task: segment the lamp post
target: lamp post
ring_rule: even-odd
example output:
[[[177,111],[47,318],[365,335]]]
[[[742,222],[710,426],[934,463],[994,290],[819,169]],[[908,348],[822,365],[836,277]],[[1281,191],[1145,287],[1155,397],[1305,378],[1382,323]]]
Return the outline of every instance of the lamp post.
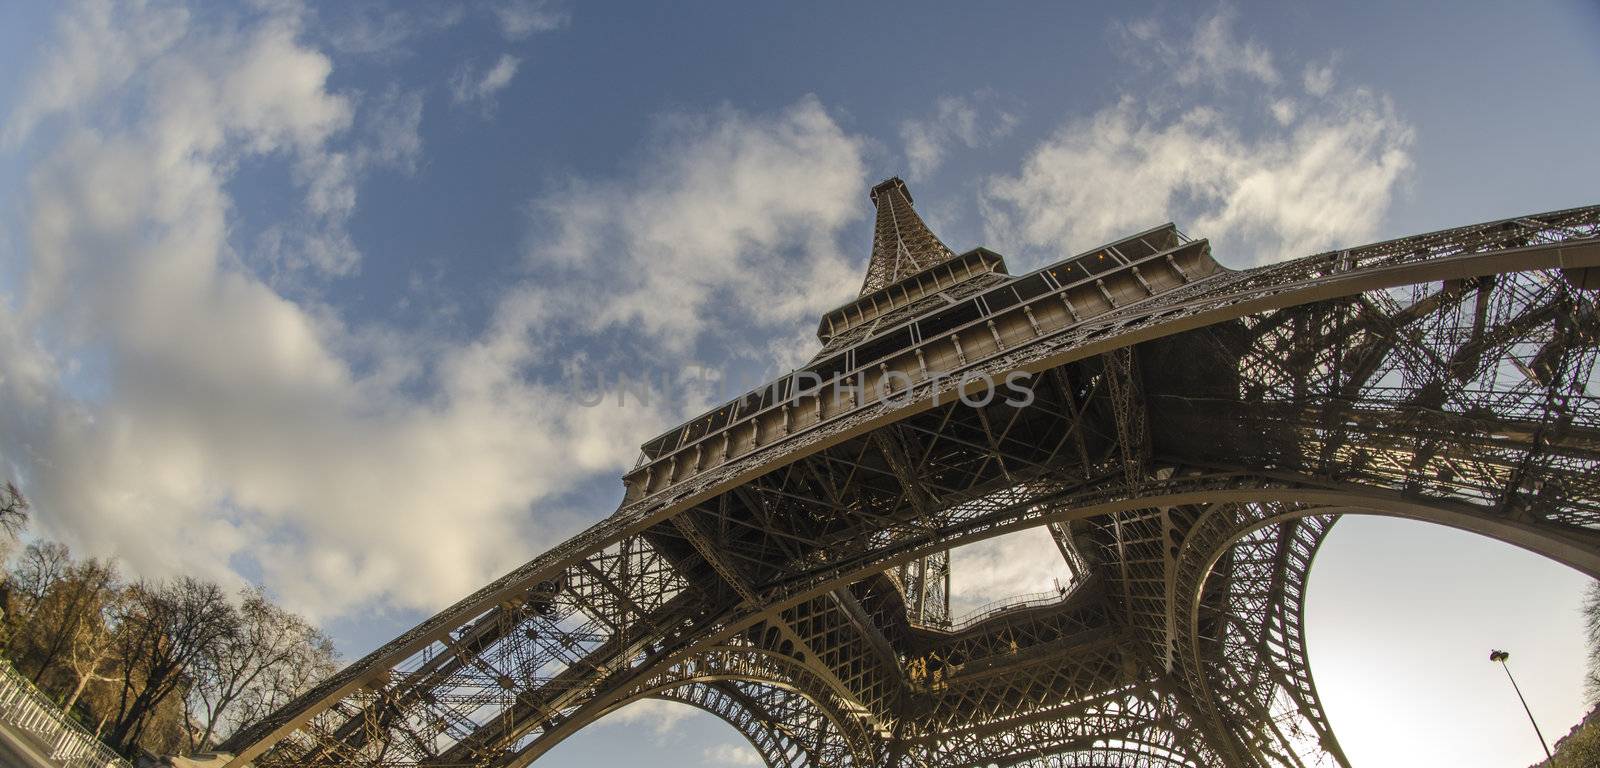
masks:
[[[1529,707],[1509,669],[1507,662],[1510,653],[1502,650],[1491,650],[1489,658],[1491,662],[1497,662],[1501,664],[1528,716],[1547,756],[1547,761],[1553,766],[1553,756],[1533,716]]]

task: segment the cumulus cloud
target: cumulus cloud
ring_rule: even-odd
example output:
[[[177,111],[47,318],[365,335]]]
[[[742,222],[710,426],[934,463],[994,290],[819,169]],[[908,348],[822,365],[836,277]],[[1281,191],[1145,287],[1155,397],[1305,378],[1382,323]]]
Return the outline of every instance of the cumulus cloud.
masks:
[[[1204,21],[1191,44],[1159,43],[1155,50],[1186,52],[1166,63],[1182,82],[1186,76],[1214,87],[1185,89],[1182,96],[1141,99],[1130,95],[1089,117],[1070,119],[1029,154],[1018,173],[989,179],[982,201],[990,241],[1018,248],[1037,248],[1056,258],[1169,219],[1193,235],[1211,237],[1221,258],[1249,262],[1294,257],[1371,237],[1409,167],[1413,132],[1385,96],[1360,87],[1334,89],[1332,70],[1309,67],[1299,94],[1271,86],[1279,81],[1269,52],[1235,40],[1227,8]],[[1220,106],[1209,101],[1241,77],[1270,87],[1252,89],[1243,102]],[[1210,52],[1222,46],[1246,52],[1224,66]],[[1154,23],[1130,27],[1130,34],[1156,34]]]
[[[414,172],[423,147],[420,132],[423,104],[421,93],[392,86],[381,93],[357,101],[358,139],[351,148],[304,153],[291,171],[306,191],[302,215],[289,221],[272,224],[259,234],[250,258],[253,264],[265,272],[274,285],[293,286],[303,282],[302,277],[346,276],[356,270],[362,257],[345,228],[357,205],[357,189],[364,178],[375,169],[388,169],[408,175]]]
[[[1294,99],[1286,97],[1275,101],[1270,105],[1270,111],[1276,121],[1281,125],[1287,126],[1293,122],[1298,113],[1298,107]]]
[[[1303,85],[1306,92],[1313,96],[1322,97],[1330,93],[1334,85],[1334,70],[1331,62],[1322,64],[1306,64],[1303,76]]]
[[[1254,41],[1240,41],[1233,34],[1234,10],[1231,5],[1224,5],[1220,10],[1202,21],[1197,27],[1190,45],[1191,57],[1178,71],[1179,83],[1191,84],[1204,80],[1220,83],[1235,75],[1242,75],[1266,84],[1276,84],[1280,78],[1274,65],[1271,53]]]
[[[1222,87],[1238,77],[1268,85],[1276,85],[1281,79],[1271,51],[1253,40],[1239,40],[1233,31],[1237,13],[1231,4],[1224,3],[1213,12],[1193,25],[1193,32],[1186,39],[1176,39],[1166,34],[1160,21],[1152,16],[1117,25],[1124,42],[1121,52],[1140,67],[1159,66],[1178,83],[1187,86],[1200,84]]]
[[[392,86],[375,97],[367,113],[366,130],[371,140],[361,146],[363,162],[394,167],[408,174],[414,171],[422,149],[420,126],[423,110],[422,94],[418,91],[405,91],[396,86]]]
[[[0,135],[5,147],[12,148],[33,130],[43,117],[63,112],[102,95],[126,82],[141,65],[171,46],[181,37],[191,17],[188,9],[177,6],[156,6],[135,11],[107,3],[82,3],[63,13],[54,41],[45,48],[40,62],[27,82]]]
[[[908,175],[914,179],[927,178],[940,166],[951,146],[961,146],[971,149],[986,146],[1010,134],[1021,120],[1014,110],[997,106],[998,98],[992,90],[982,90],[969,97],[947,96],[939,99],[933,114],[924,118],[905,120],[899,129],[908,162]]]
[[[496,95],[510,84],[520,65],[520,58],[504,53],[493,65],[481,71],[470,65],[463,65],[451,81],[452,97],[457,104],[474,105],[488,113],[493,111]]]
[[[707,116],[676,115],[663,120],[641,169],[633,177],[600,184],[573,179],[529,206],[540,234],[528,257],[541,271],[596,287],[601,296],[585,296],[583,315],[592,330],[625,326],[648,335],[667,351],[682,352],[694,344],[714,317],[745,335],[792,331],[795,325],[812,324],[822,311],[848,298],[859,269],[836,245],[841,228],[864,215],[864,140],[845,133],[816,98],[808,97],[774,115],[749,115],[727,107]]]
[[[470,11],[473,17],[491,23],[504,39],[518,43],[536,34],[556,31],[566,26],[570,16],[563,3],[546,0],[505,0],[467,4],[451,3],[415,3],[395,5],[363,0],[352,0],[317,9],[319,30],[333,49],[341,53],[371,56],[381,59],[400,59],[412,54],[411,44],[420,37],[461,24]]]
[[[426,34],[455,26],[465,16],[461,5],[438,3],[414,3],[397,7],[368,1],[340,3],[320,10],[317,25],[331,47],[338,53],[371,56],[381,59],[399,59],[409,55],[412,41]]]
[[[713,327],[711,297],[749,288],[729,318],[751,315],[773,285],[798,286],[819,270],[848,292],[854,272],[831,245],[839,227],[861,213],[861,140],[844,134],[814,98],[771,116],[724,111],[668,119],[632,177],[590,184],[573,181],[532,204],[554,229],[534,233],[529,266],[542,272],[492,298],[485,328],[465,338],[351,324],[336,307],[286,292],[233,237],[229,184],[245,162],[282,168],[303,197],[304,217],[283,221],[275,259],[315,263],[328,274],[354,268],[350,257],[317,253],[318,238],[357,207],[362,174],[381,167],[404,173],[421,161],[420,98],[414,92],[341,93],[329,86],[333,62],[309,44],[292,9],[213,19],[158,5],[112,6],[91,3],[71,10],[35,81],[67,89],[30,97],[3,130],[38,150],[26,173],[0,294],[0,471],[19,478],[37,504],[40,531],[90,554],[116,556],[138,575],[200,574],[231,584],[258,577],[293,607],[320,617],[390,607],[427,610],[451,602],[609,510],[576,507],[595,481],[613,482],[644,439],[685,414],[682,398],[640,407],[581,407],[546,362],[614,348],[620,336],[641,347],[683,342]],[[809,312],[824,300],[796,286],[772,302],[781,313]],[[581,303],[568,276],[604,288]]]
[[[330,60],[304,45],[292,12],[202,23],[169,8],[86,5],[68,12],[56,50],[42,66],[67,66],[77,74],[61,81],[44,71],[33,81],[78,84],[14,115],[6,131],[24,142],[42,120],[59,121],[65,137],[46,148],[28,176],[18,292],[0,303],[0,463],[23,480],[37,503],[42,531],[93,553],[117,556],[143,576],[196,573],[232,583],[256,573],[295,607],[325,616],[386,599],[402,606],[436,608],[536,552],[549,530],[573,527],[551,512],[531,517],[529,511],[588,477],[617,472],[631,457],[640,433],[658,424],[655,413],[571,406],[564,392],[521,375],[549,339],[539,334],[540,312],[509,291],[482,336],[464,345],[402,336],[383,328],[349,328],[332,307],[288,299],[260,278],[229,241],[227,182],[242,158],[286,164],[302,187],[310,220],[291,224],[289,250],[307,261],[321,221],[347,215],[354,206],[355,169],[377,163],[409,168],[418,158],[420,98],[398,90],[361,99],[329,90]],[[117,43],[118,29],[144,30],[155,23],[184,25],[152,44]],[[129,68],[138,87],[111,96],[104,67]],[[97,45],[78,42],[83,29],[104,29],[106,48],[139,53],[96,59]],[[357,119],[358,101],[371,107],[370,120]]]
[[[988,604],[1021,595],[1048,592],[1070,582],[1071,572],[1047,529],[1040,527],[1017,532],[956,548],[951,553],[951,613],[957,618]]]
[[[558,29],[565,25],[568,19],[568,13],[556,3],[549,0],[507,0],[491,6],[491,10],[499,24],[502,33],[508,40],[521,40],[537,32],[546,32]]]
[[[697,711],[685,704],[659,699],[642,699],[627,705],[603,719],[600,724],[606,726],[620,725],[634,727],[647,726],[658,744],[665,742],[675,735],[679,724]]]
[[[740,768],[745,767],[758,768],[764,764],[759,755],[747,744],[722,743],[706,748],[703,753],[704,764],[708,766],[719,766],[723,768]]]

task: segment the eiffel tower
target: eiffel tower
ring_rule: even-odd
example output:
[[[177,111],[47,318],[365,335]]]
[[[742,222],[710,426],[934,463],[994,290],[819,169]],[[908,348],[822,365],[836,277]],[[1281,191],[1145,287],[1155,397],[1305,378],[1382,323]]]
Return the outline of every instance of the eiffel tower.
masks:
[[[877,184],[871,258],[860,296],[821,318],[819,355],[803,367],[647,441],[616,513],[386,644],[223,745],[237,766],[526,766],[587,725],[643,698],[681,702],[726,720],[772,766],[1347,766],[1318,696],[1306,654],[1303,613],[1308,573],[1323,538],[1342,515],[1384,515],[1436,523],[1487,535],[1600,577],[1600,303],[1600,206],[1552,212],[1434,232],[1237,271],[1214,262],[1209,245],[1166,223],[1019,276],[984,247],[956,255],[919,218],[901,179]],[[1057,591],[964,617],[949,615],[949,549],[1033,527],[1048,529],[1072,578]]]

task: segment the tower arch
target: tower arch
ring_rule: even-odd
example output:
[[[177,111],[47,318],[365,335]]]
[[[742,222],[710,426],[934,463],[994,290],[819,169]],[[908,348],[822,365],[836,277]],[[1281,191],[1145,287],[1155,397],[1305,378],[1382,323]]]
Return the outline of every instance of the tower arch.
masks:
[[[1301,735],[1334,764],[1344,762],[1316,700],[1300,638],[1305,576],[1328,525],[1341,513],[1385,514],[1473,529],[1600,575],[1600,394],[1593,389],[1600,324],[1590,277],[1600,266],[1600,208],[1575,209],[1480,224],[1234,272],[1211,260],[1208,244],[1165,224],[1016,277],[991,250],[953,254],[916,217],[902,182],[877,187],[873,263],[860,297],[823,316],[820,353],[803,368],[646,441],[616,514],[416,627],[229,741],[234,767],[256,765],[527,765],[572,733],[639,696],[687,696],[754,723],[733,693],[783,692],[859,765],[1153,764],[1255,766],[1293,764]],[[998,613],[969,628],[949,625],[947,612],[926,609],[943,550],[1038,525],[1083,561],[1085,576],[1058,604]],[[989,397],[1003,380],[1027,391],[1026,401]],[[793,761],[798,753],[771,746],[763,759]],[[783,739],[752,729],[769,747]]]

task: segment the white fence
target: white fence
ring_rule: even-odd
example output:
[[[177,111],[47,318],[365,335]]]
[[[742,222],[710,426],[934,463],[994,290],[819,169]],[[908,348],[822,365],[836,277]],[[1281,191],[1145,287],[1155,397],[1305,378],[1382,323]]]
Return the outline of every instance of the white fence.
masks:
[[[0,720],[36,737],[45,746],[47,757],[64,768],[130,768],[129,764],[92,734],[70,719],[44,694],[14,669],[8,661],[0,659]]]

